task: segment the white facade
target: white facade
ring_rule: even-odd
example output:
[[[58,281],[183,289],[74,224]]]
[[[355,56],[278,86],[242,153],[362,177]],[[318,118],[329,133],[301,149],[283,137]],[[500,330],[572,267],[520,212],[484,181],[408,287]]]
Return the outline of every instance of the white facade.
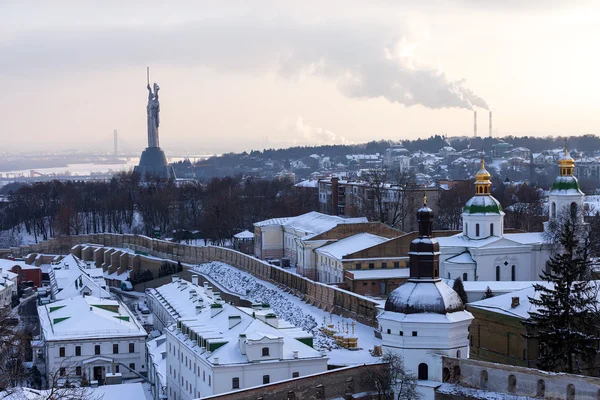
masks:
[[[300,340],[311,340],[312,336],[276,318],[270,310],[246,309],[218,303],[204,309],[194,318],[180,321],[166,330],[167,370],[168,400],[186,400],[274,382],[299,376],[327,371],[327,358]]]
[[[390,239],[367,233],[360,233],[334,242],[316,249],[317,281],[327,283],[338,283],[344,281],[344,271],[342,259],[345,255],[354,253],[382,243]]]
[[[163,335],[147,342],[146,347],[146,361],[148,372],[148,379],[155,384],[151,386],[152,396],[154,400],[157,400],[166,398],[168,392],[166,370],[166,359],[167,355],[166,346],[166,336]]]
[[[12,300],[12,296],[17,294],[18,284],[18,275],[10,271],[7,271],[0,268],[0,315],[4,312],[8,312],[11,308]]]
[[[38,307],[41,330],[40,339],[34,341],[34,361],[43,361],[48,375],[64,368],[65,374],[76,377],[86,375],[89,381],[105,379],[107,373],[120,373],[125,378],[133,378],[139,376],[128,369],[141,373],[146,372],[145,357],[145,342],[147,334],[127,307],[115,300],[107,300],[89,296],[85,297],[78,296]]]
[[[50,281],[51,297],[52,301],[65,299],[83,295],[109,299],[111,297],[108,286],[104,278],[104,274],[102,268],[95,268],[92,263],[86,262],[71,254],[58,261],[53,262],[48,272]]]
[[[382,344],[384,351],[397,353],[403,358],[405,367],[421,380],[442,381],[442,374],[441,355],[460,358],[468,358],[469,352],[469,334],[468,330],[473,317],[469,312],[462,311],[446,314],[423,313],[417,314],[405,314],[385,311],[378,317],[382,338]],[[427,366],[425,375],[423,365]]]

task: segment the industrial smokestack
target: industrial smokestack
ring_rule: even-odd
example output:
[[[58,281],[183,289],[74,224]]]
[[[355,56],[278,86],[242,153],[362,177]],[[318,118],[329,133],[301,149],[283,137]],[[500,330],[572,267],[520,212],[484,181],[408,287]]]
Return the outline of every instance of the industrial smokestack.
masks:
[[[492,138],[492,113],[493,112],[489,111],[489,137]]]
[[[116,128],[114,131],[114,157],[117,158],[118,156],[118,136]]]
[[[478,112],[474,111],[474,137],[477,137],[477,113]]]

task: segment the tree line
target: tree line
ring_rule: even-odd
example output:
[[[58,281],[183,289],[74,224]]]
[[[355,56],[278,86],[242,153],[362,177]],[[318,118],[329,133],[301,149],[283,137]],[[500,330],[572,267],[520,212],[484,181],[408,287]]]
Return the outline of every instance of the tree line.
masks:
[[[42,241],[54,236],[101,233],[132,233],[152,235],[158,231],[161,235],[171,235],[175,232],[184,231],[194,232],[197,236],[220,244],[244,229],[252,229],[253,222],[269,218],[295,215],[318,209],[317,193],[295,190],[293,182],[287,180],[232,177],[214,178],[205,183],[194,181],[177,182],[171,180],[153,179],[142,182],[135,173],[121,173],[106,181],[58,181],[40,182],[18,187],[8,193],[7,199],[0,208],[0,222],[2,230],[21,229],[37,241]]]

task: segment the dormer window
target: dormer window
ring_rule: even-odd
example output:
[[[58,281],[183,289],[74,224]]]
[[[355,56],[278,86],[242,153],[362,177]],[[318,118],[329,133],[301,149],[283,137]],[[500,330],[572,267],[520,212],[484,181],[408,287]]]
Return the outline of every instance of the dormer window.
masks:
[[[263,347],[262,350],[262,355],[263,357],[268,356],[270,355],[269,351],[269,347]]]

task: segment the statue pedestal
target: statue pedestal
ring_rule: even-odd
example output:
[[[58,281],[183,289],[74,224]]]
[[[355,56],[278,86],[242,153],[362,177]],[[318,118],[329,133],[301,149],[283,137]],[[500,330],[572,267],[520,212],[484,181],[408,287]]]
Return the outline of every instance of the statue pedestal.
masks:
[[[165,179],[175,178],[173,167],[168,165],[166,157],[163,151],[158,147],[147,147],[142,153],[138,166],[134,168],[134,172],[140,174],[143,178],[148,175]]]

